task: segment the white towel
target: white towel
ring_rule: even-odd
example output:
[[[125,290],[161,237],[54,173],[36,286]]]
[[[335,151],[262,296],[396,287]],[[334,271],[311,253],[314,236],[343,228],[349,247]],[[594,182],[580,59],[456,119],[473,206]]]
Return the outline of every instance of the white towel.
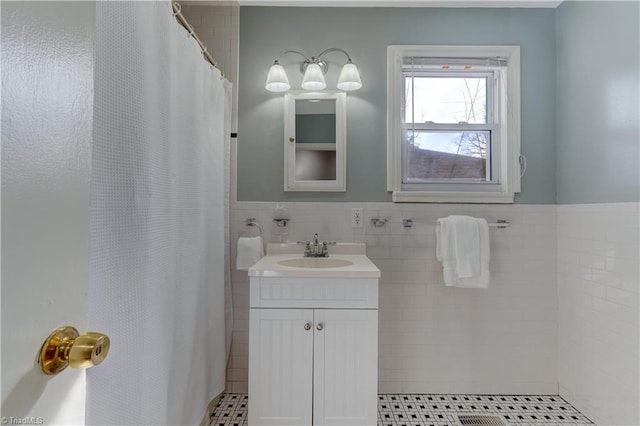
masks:
[[[247,270],[264,256],[264,252],[262,239],[261,235],[256,237],[240,237],[238,240],[237,247],[236,270]]]
[[[468,288],[488,288],[490,279],[489,268],[490,254],[488,225],[485,219],[475,218],[468,216],[449,216],[445,218],[439,218],[436,230],[437,245],[436,250],[437,259],[442,263],[444,279],[447,286],[454,286]]]

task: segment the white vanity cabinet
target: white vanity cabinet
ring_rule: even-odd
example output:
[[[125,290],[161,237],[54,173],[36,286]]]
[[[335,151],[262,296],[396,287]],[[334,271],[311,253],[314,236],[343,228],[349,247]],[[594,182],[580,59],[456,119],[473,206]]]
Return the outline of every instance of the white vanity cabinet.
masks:
[[[250,282],[249,395],[249,425],[297,426],[308,425],[375,425],[377,420],[377,356],[378,278],[266,277],[252,277]]]

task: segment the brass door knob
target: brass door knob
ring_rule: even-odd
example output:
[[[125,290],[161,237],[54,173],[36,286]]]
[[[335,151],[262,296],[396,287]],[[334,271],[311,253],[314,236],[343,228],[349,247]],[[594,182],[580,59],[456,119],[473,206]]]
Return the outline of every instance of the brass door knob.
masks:
[[[40,367],[43,373],[49,375],[54,375],[59,373],[69,366],[73,368],[88,368],[100,364],[106,357],[109,351],[110,343],[108,336],[99,333],[91,332],[81,335],[75,327],[65,326],[57,329],[46,339],[40,351],[39,362]]]

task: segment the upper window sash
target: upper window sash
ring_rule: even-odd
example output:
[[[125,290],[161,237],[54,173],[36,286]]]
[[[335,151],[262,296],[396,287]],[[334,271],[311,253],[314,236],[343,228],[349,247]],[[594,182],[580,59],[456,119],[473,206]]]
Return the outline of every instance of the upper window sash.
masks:
[[[403,88],[401,109],[402,119],[402,124],[411,123],[411,121],[406,121],[406,98],[408,88],[406,79],[427,78],[483,78],[486,82],[486,99],[483,101],[486,106],[486,123],[495,123],[499,106],[497,100],[499,99],[497,91],[499,87],[499,72],[495,71],[486,71],[482,72],[474,71],[454,71],[450,70],[424,71],[414,71],[410,68],[403,67],[402,72],[403,76],[402,87]],[[465,121],[461,121],[456,124],[461,124]]]

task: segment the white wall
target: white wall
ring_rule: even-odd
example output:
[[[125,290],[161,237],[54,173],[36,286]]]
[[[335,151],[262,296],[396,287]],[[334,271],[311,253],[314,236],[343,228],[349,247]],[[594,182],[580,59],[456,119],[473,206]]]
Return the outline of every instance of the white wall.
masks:
[[[2,342],[2,416],[19,420],[26,416],[41,417],[44,424],[84,424],[85,372],[69,368],[58,376],[45,376],[34,363],[45,338],[57,327],[71,325],[85,333],[86,321],[89,250],[89,222],[93,96],[93,46],[95,26],[95,4],[90,2],[6,2],[2,3]]]
[[[640,425],[639,357],[639,219],[638,215],[640,155],[640,56],[640,4],[636,1],[564,1],[556,11],[557,102],[556,137],[558,224],[559,349],[559,386],[561,395],[598,424]],[[607,57],[606,61],[593,61],[599,57]]]
[[[248,232],[243,220],[255,216],[264,227],[266,241],[279,242],[280,238],[271,220],[280,214],[279,208],[284,208],[291,218],[288,241],[308,239],[317,231],[323,239],[345,242],[366,242],[368,255],[381,270],[379,325],[379,392],[557,394],[557,366],[556,227],[556,206],[524,205],[507,206],[485,205],[422,205],[382,203],[297,203],[235,202],[231,211],[232,254],[236,254],[235,243],[240,232]],[[486,290],[445,288],[441,268],[435,257],[435,219],[454,213],[484,217],[491,221],[506,219],[512,224],[507,230],[491,229],[491,287]],[[227,391],[246,392],[248,341],[248,279],[245,271],[233,271],[235,325],[231,358],[227,372]],[[364,207],[365,228],[350,228],[351,207]],[[383,228],[373,228],[369,219],[374,216],[390,218],[391,222]],[[401,223],[402,218],[412,218],[417,221],[413,228],[405,229]]]
[[[559,370],[560,394],[598,425],[640,425],[638,384],[639,378],[639,273],[638,269],[639,249],[639,203],[611,203],[605,204],[558,205],[558,285],[559,307]]]

